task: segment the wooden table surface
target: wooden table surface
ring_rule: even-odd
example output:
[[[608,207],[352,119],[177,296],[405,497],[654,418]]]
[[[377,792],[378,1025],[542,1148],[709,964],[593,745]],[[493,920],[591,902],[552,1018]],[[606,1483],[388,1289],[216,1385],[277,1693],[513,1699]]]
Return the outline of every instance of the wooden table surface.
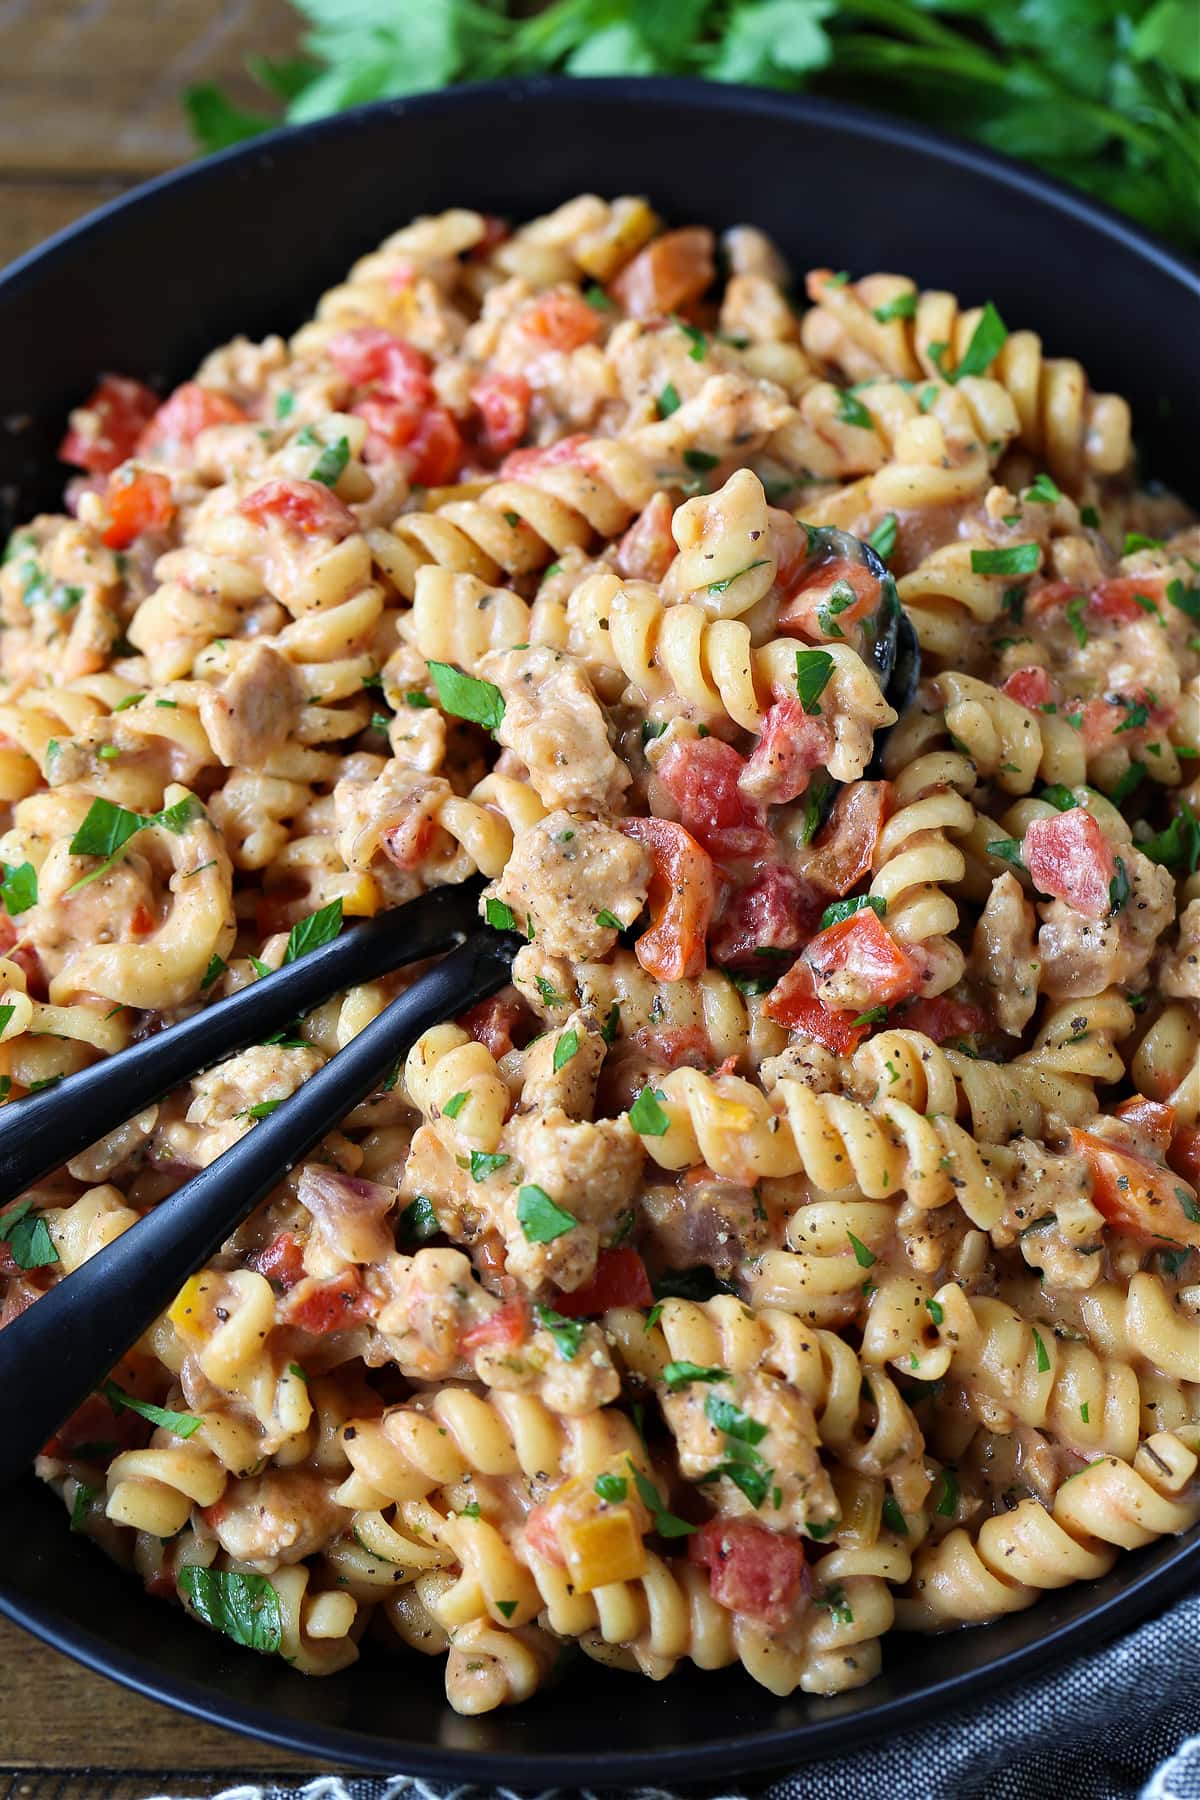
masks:
[[[288,52],[297,42],[297,18],[283,0],[0,0],[0,266],[113,196],[193,155],[188,125],[179,103],[180,90],[193,82],[212,79],[233,87],[242,103],[253,104],[253,90],[242,72],[249,51]],[[169,1712],[80,1667],[0,1621],[0,1667],[5,1673],[0,1729],[0,1800],[145,1800],[156,1794],[207,1796],[240,1783],[300,1781],[319,1772],[316,1765]]]

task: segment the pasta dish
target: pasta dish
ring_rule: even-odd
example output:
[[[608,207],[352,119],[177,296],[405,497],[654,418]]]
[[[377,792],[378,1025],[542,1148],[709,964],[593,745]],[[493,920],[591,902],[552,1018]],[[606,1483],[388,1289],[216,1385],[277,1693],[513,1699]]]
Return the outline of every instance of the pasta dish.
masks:
[[[414,221],[360,261],[291,338],[235,339],[167,397],[113,373],[70,418],[65,509],[16,530],[0,567],[0,1099],[11,1104],[274,972],[359,918],[480,875],[486,924],[522,936],[507,990],[423,1035],[386,1081],[285,1178],[46,1447],[37,1465],[80,1531],[195,1619],[315,1676],[345,1669],[371,1644],[445,1657],[448,1700],[468,1714],[531,1697],[573,1645],[602,1664],[651,1676],[737,1664],[775,1694],[831,1694],[871,1680],[890,1629],[936,1631],[1009,1613],[1200,1517],[1200,534],[1186,505],[1134,475],[1129,408],[1020,324],[897,275],[811,270],[802,293],[758,229],[668,228],[644,199],[580,197],[520,228],[465,208]],[[410,969],[347,991],[142,1111],[0,1212],[0,1324],[6,1324],[283,1104],[413,979]],[[913,629],[921,677],[905,686],[896,645]]]

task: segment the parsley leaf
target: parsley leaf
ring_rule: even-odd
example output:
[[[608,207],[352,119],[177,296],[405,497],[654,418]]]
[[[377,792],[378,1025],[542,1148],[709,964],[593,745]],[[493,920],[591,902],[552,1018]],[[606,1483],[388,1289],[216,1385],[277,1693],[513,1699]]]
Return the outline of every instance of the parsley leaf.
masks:
[[[282,1641],[281,1611],[277,1592],[267,1576],[239,1571],[210,1569],[188,1564],[178,1572],[177,1587],[192,1612],[203,1622],[242,1646],[267,1654],[278,1653]]]
[[[862,895],[832,903],[821,916],[819,929],[824,930],[853,916],[858,912],[867,909],[874,911],[880,919],[885,917],[887,910],[887,900],[878,896]]]
[[[578,1222],[574,1215],[561,1207],[539,1186],[531,1184],[520,1187],[518,1197],[517,1216],[526,1240],[531,1243],[549,1243],[573,1230]]]
[[[579,1048],[579,1038],[576,1030],[572,1029],[562,1033],[556,1041],[552,1058],[553,1071],[557,1073],[575,1056]]]
[[[446,662],[430,661],[428,665],[441,705],[447,713],[478,724],[493,733],[504,719],[505,705],[501,691],[492,683],[466,674]]]
[[[168,1410],[129,1394],[113,1381],[109,1380],[103,1384],[102,1391],[114,1412],[131,1411],[156,1426],[170,1431],[180,1438],[190,1438],[203,1422],[202,1418],[194,1415]]]
[[[667,1097],[661,1090],[653,1090],[648,1086],[641,1091],[628,1111],[628,1117],[633,1128],[639,1135],[657,1137],[665,1136],[670,1127],[670,1119],[659,1103]]]
[[[31,863],[26,862],[11,868],[0,864],[4,879],[0,883],[0,898],[8,915],[15,918],[38,903],[38,884],[37,871]]]
[[[0,1242],[7,1243],[13,1259],[19,1268],[26,1270],[53,1265],[60,1260],[51,1238],[45,1219],[40,1214],[31,1212],[33,1201],[26,1199],[0,1217]]]
[[[569,1319],[550,1308],[538,1303],[536,1309],[539,1321],[554,1339],[560,1355],[565,1361],[573,1361],[578,1352],[586,1329],[586,1321]]]
[[[833,674],[834,658],[829,652],[817,649],[797,651],[796,655],[797,669],[797,689],[804,712],[812,717],[821,713],[820,698]]]
[[[1038,544],[1030,542],[1004,548],[987,550],[972,549],[970,553],[971,568],[974,573],[998,575],[1026,575],[1035,572],[1039,565],[1041,553]]]
[[[336,939],[340,932],[343,921],[343,903],[340,896],[291,927],[283,960],[285,964],[292,963],[305,954]]]
[[[655,1485],[627,1458],[627,1463],[634,1480],[639,1497],[652,1516],[653,1528],[663,1538],[673,1538],[693,1534],[697,1528],[667,1511]]]

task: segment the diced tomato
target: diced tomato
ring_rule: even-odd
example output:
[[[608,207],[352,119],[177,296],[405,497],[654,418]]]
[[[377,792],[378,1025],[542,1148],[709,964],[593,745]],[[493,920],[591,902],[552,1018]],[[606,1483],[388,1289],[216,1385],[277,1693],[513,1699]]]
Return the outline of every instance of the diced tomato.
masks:
[[[1043,893],[1063,900],[1084,916],[1100,920],[1110,912],[1110,886],[1115,874],[1115,852],[1094,816],[1078,807],[1049,818],[1031,820],[1024,837],[1022,857],[1036,887]]]
[[[1088,610],[1100,617],[1122,622],[1133,622],[1147,617],[1147,609],[1139,603],[1138,596],[1158,604],[1161,598],[1165,577],[1155,572],[1147,571],[1144,575],[1115,577],[1100,583],[1089,595]]]
[[[1142,1238],[1200,1249],[1200,1203],[1195,1190],[1173,1171],[1116,1146],[1106,1140],[1073,1127],[1069,1131],[1074,1150],[1088,1161],[1093,1180],[1092,1201],[1110,1225]]]
[[[747,767],[745,759],[730,745],[715,736],[675,742],[658,763],[655,772],[678,806],[682,825],[710,855],[719,861],[766,854],[773,843],[760,806],[744,794],[738,785]]]
[[[142,902],[138,902],[130,916],[129,923],[130,935],[135,938],[146,936],[155,929],[156,922],[153,912]]]
[[[125,475],[117,475],[110,483],[105,496],[109,522],[102,534],[103,543],[111,549],[124,550],[146,531],[164,529],[171,521],[176,511],[169,478],[160,473],[130,467]]]
[[[1147,616],[1147,609],[1138,602],[1139,595],[1158,604],[1162,596],[1163,578],[1158,572],[1149,572],[1140,576],[1123,576],[1100,582],[1090,590],[1081,590],[1078,584],[1067,581],[1050,582],[1035,590],[1030,596],[1030,604],[1039,613],[1066,606],[1075,599],[1085,598],[1088,613],[1092,618],[1118,623],[1131,623]]]
[[[353,1323],[367,1315],[370,1309],[370,1295],[364,1287],[359,1269],[351,1267],[323,1281],[307,1275],[289,1294],[281,1310],[283,1321],[313,1335],[323,1335]]]
[[[168,1566],[164,1565],[144,1577],[144,1590],[147,1595],[172,1601],[178,1598],[177,1576]],[[206,1513],[215,1509],[205,1509]]]
[[[742,790],[762,804],[782,804],[801,796],[808,786],[813,771],[826,765],[833,748],[833,733],[825,718],[807,715],[798,697],[776,700],[763,719],[758,742],[741,777]]]
[[[429,486],[445,485],[455,480],[462,465],[465,447],[454,417],[444,406],[432,406],[426,410],[407,446],[407,452],[412,458],[411,479],[420,485]]]
[[[493,1312],[467,1329],[460,1339],[460,1349],[466,1354],[485,1347],[494,1346],[499,1349],[513,1349],[529,1335],[530,1319],[528,1304],[522,1296],[515,1296],[505,1301]]]
[[[777,623],[780,633],[803,635],[815,641],[835,640],[849,635],[847,627],[879,609],[880,583],[867,566],[849,559],[836,559],[813,565],[801,573],[800,580],[782,606]],[[847,586],[855,597],[850,605],[845,604]],[[843,590],[835,596],[834,588]]]
[[[1027,709],[1034,710],[1041,706],[1057,702],[1061,692],[1044,667],[1032,665],[1014,671],[1003,683],[1002,692]]]
[[[1143,1139],[1157,1156],[1166,1157],[1171,1146],[1176,1124],[1177,1109],[1172,1104],[1156,1102],[1138,1094],[1123,1101],[1115,1109],[1116,1116],[1126,1122],[1139,1138]]]
[[[57,453],[61,460],[95,474],[109,474],[132,455],[140,434],[159,407],[159,399],[152,389],[137,380],[106,374],[84,406],[72,413],[70,427]]]
[[[415,347],[382,328],[369,326],[350,329],[336,335],[329,343],[329,355],[342,376],[356,387],[370,387],[393,400],[406,403],[415,416],[434,402],[435,395],[431,380],[429,359]]]
[[[513,1030],[526,1015],[526,1009],[520,1000],[498,994],[478,1004],[459,1017],[457,1024],[477,1041],[481,1043],[498,1059],[513,1049]]]
[[[698,976],[706,966],[706,938],[716,898],[716,882],[711,858],[685,828],[671,821],[652,817],[622,819],[619,830],[649,848],[654,866],[647,900],[654,924],[636,940],[635,953],[642,967],[657,979],[671,981]]]
[[[535,1555],[557,1567],[566,1567],[566,1559],[559,1545],[555,1525],[554,1506],[552,1502],[542,1502],[527,1515],[524,1528],[526,1542]]]
[[[276,478],[268,481],[245,497],[239,504],[238,511],[262,525],[273,519],[307,536],[327,535],[337,539],[345,538],[357,530],[357,523],[349,508],[324,483],[298,478]]]
[[[680,1027],[661,1027],[643,1026],[634,1032],[632,1041],[649,1057],[669,1068],[688,1066],[700,1069],[706,1068],[712,1063],[712,1047],[708,1032],[700,1024]]]
[[[718,1603],[734,1613],[747,1616],[775,1630],[782,1630],[795,1620],[807,1604],[812,1582],[801,1541],[774,1533],[751,1519],[716,1517],[688,1540],[688,1560],[708,1569],[712,1596]]]
[[[804,878],[829,895],[844,897],[870,872],[883,825],[892,810],[894,795],[890,781],[862,781],[851,782],[839,792],[829,817],[804,855],[801,866]]]
[[[8,1243],[0,1241],[0,1275],[11,1275],[17,1273],[20,1266],[17,1262]]]
[[[821,931],[808,943],[802,959],[818,977],[841,971],[851,975],[870,994],[869,1005],[892,1005],[919,992],[921,973],[917,963],[884,926],[872,907],[865,907]]]
[[[991,1022],[984,1010],[973,1004],[938,996],[931,998],[918,998],[903,1007],[893,1022],[898,1026],[921,1033],[937,1044],[956,1039],[982,1036],[989,1031]]]
[[[350,412],[365,421],[367,429],[363,450],[364,461],[372,463],[394,460],[398,453],[406,448],[415,434],[422,414],[408,404],[380,393],[372,393],[351,405]]]
[[[715,275],[713,233],[705,227],[687,227],[662,234],[639,252],[622,270],[611,285],[610,291],[633,319],[663,318],[700,298],[712,283]]]
[[[1130,696],[1094,699],[1085,703],[1082,709],[1081,735],[1086,749],[1091,755],[1110,748],[1123,748],[1131,755],[1150,739],[1168,732],[1175,716],[1175,707],[1157,704],[1147,692],[1143,691]],[[1137,708],[1144,708],[1144,714],[1138,714]],[[1134,723],[1138,716],[1142,722]]]
[[[247,414],[225,395],[194,382],[186,382],[174,391],[157,411],[138,439],[137,451],[148,454],[175,453],[192,444],[201,431],[220,424],[245,422]]]
[[[1200,1189],[1200,1126],[1179,1124],[1174,1133],[1167,1155],[1167,1160],[1172,1169],[1194,1187]]]
[[[713,961],[723,967],[745,965],[770,968],[762,959],[766,952],[795,950],[811,936],[826,903],[826,895],[779,862],[770,862],[755,872],[748,881],[731,887],[724,895],[709,942]]]
[[[618,571],[625,578],[658,582],[663,579],[676,553],[676,545],[670,528],[674,510],[668,493],[659,490],[619,541],[616,558]]]
[[[585,301],[578,293],[566,288],[556,288],[548,291],[522,310],[520,317],[520,330],[525,337],[541,347],[563,352],[568,352],[595,341],[603,331],[603,320],[599,312]]]
[[[768,996],[765,1009],[769,1016],[789,1029],[800,1031],[839,1055],[850,1055],[868,1035],[869,1025],[855,1025],[853,1021],[858,1016],[847,1011],[830,1009],[811,994],[811,972],[799,961],[782,978]]]
[[[539,470],[563,464],[582,464],[584,447],[589,443],[588,435],[576,433],[560,439],[549,445],[516,450],[508,455],[500,466],[499,476],[507,481],[523,479]]]
[[[260,1274],[287,1292],[304,1278],[303,1246],[298,1238],[290,1232],[283,1232],[250,1258],[251,1266]]]
[[[485,442],[488,449],[501,457],[513,450],[521,441],[527,429],[531,395],[529,383],[522,375],[494,372],[483,376],[471,390],[471,400],[482,415]]]
[[[401,821],[383,831],[380,836],[380,845],[388,859],[398,868],[411,869],[419,867],[428,854],[437,830],[436,821],[424,810],[414,809]]]
[[[571,1292],[558,1294],[554,1302],[555,1309],[570,1318],[595,1316],[617,1307],[649,1307],[653,1301],[653,1291],[641,1256],[634,1248],[626,1246],[599,1250],[594,1274],[587,1283]]]
[[[13,921],[6,912],[0,911],[0,954],[7,953],[17,941],[17,929]]]

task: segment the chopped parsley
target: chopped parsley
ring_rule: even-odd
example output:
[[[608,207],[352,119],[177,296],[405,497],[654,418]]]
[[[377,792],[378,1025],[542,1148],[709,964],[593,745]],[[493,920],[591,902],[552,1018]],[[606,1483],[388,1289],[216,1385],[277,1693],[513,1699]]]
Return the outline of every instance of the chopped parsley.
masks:
[[[594,1482],[594,1490],[598,1497],[607,1503],[615,1504],[625,1501],[629,1487],[625,1477],[610,1473],[601,1473]]]
[[[10,867],[0,864],[3,878],[0,882],[0,900],[9,916],[16,917],[36,905],[38,898],[38,884],[37,871],[30,862]]]
[[[675,1538],[693,1534],[697,1528],[667,1510],[654,1484],[627,1458],[627,1463],[640,1499],[652,1516],[653,1530],[665,1538]]]
[[[442,1228],[431,1202],[427,1196],[421,1195],[416,1197],[400,1215],[399,1224],[402,1237],[410,1241],[424,1241],[438,1234]]]
[[[719,1366],[702,1366],[686,1360],[672,1360],[663,1368],[663,1379],[670,1390],[674,1391],[693,1382],[711,1383],[731,1380],[731,1371]]]
[[[1041,553],[1038,545],[1032,542],[996,549],[972,549],[970,555],[972,572],[990,575],[1027,575],[1035,572],[1039,565]]]
[[[568,1319],[555,1310],[538,1303],[536,1307],[539,1322],[550,1333],[563,1360],[573,1361],[578,1352],[586,1330],[586,1321]]]
[[[878,1257],[855,1234],[847,1229],[846,1234],[852,1247],[856,1262],[863,1268],[869,1268],[876,1263]]]
[[[1200,821],[1187,803],[1183,802],[1167,827],[1161,832],[1139,843],[1138,848],[1154,862],[1174,871],[1194,873],[1200,863]]]
[[[711,595],[718,596],[723,594],[737,581],[757,567],[765,566],[768,559],[762,558],[753,561],[729,577],[712,582],[708,584],[705,591]]]
[[[885,917],[887,910],[886,898],[870,895],[862,895],[848,899],[837,901],[827,907],[821,917],[819,929],[823,930],[848,919],[863,910],[872,910],[881,920]]]
[[[898,519],[896,513],[890,511],[881,519],[866,541],[882,560],[886,563],[894,551],[896,545],[898,532]]]
[[[6,1243],[17,1266],[23,1270],[49,1266],[60,1261],[45,1220],[40,1213],[32,1213],[33,1199],[26,1199],[0,1217],[0,1242]]]
[[[484,913],[486,924],[499,931],[517,931],[517,923],[513,911],[506,903],[490,897],[485,900]]]
[[[670,1119],[659,1103],[667,1098],[663,1090],[655,1090],[647,1086],[641,1091],[628,1111],[628,1118],[633,1128],[640,1136],[663,1137],[670,1128]]]
[[[336,486],[350,459],[350,449],[348,439],[343,435],[334,444],[325,446],[310,472],[309,479],[332,488]]]
[[[284,965],[294,962],[305,954],[333,941],[339,935],[343,921],[343,902],[340,896],[298,922],[290,930],[283,960]]]
[[[673,383],[667,382],[657,397],[657,407],[660,417],[664,419],[669,417],[677,411],[682,403],[677,389]]]
[[[833,674],[834,658],[829,652],[819,649],[799,650],[796,654],[796,676],[797,690],[804,712],[810,716],[817,716],[821,713],[820,698]]]
[[[282,1642],[282,1621],[278,1593],[265,1575],[187,1565],[178,1572],[177,1588],[192,1612],[203,1622],[242,1646],[267,1654],[278,1653]]]
[[[573,1230],[578,1222],[574,1215],[562,1208],[539,1186],[530,1184],[521,1187],[518,1194],[517,1216],[526,1240],[531,1243],[549,1243]]]
[[[872,309],[873,315],[877,322],[885,324],[894,320],[911,319],[916,316],[917,298],[915,291],[899,292],[891,299]]]
[[[837,416],[839,422],[860,429],[873,430],[873,421],[868,410],[852,391],[848,390],[840,395]]]
[[[468,1166],[472,1179],[476,1182],[484,1181],[507,1165],[511,1159],[509,1155],[502,1153],[488,1153],[472,1150],[469,1155]]]
[[[1048,474],[1040,471],[1026,491],[1027,498],[1041,504],[1053,505],[1058,503],[1062,497],[1060,489]]]
[[[577,1053],[579,1048],[579,1035],[573,1028],[562,1033],[556,1041],[553,1053],[552,1064],[555,1073],[559,1072]]]
[[[129,1394],[116,1383],[108,1379],[101,1390],[114,1412],[131,1411],[157,1427],[165,1428],[181,1438],[190,1438],[203,1422],[203,1418],[190,1414],[168,1410]]]
[[[1109,916],[1113,916],[1125,906],[1130,897],[1132,889],[1124,860],[1118,856],[1115,860],[1115,872],[1109,884]]]
[[[493,733],[504,719],[505,705],[501,691],[492,683],[466,674],[447,662],[430,661],[428,665],[442,707],[447,713],[478,724]]]

